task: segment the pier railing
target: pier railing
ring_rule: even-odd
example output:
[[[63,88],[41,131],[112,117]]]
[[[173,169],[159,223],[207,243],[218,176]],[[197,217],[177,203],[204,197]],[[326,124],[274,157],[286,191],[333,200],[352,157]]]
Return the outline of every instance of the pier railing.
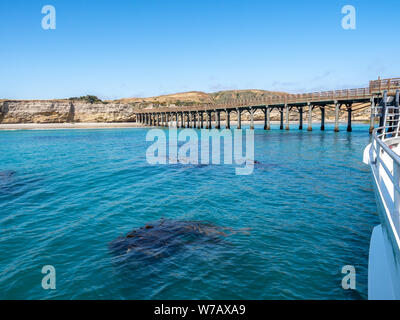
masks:
[[[370,82],[370,90],[371,94],[377,93],[381,93],[384,91],[392,92],[396,90],[400,89],[400,78],[392,78],[390,79],[380,79],[373,81]]]

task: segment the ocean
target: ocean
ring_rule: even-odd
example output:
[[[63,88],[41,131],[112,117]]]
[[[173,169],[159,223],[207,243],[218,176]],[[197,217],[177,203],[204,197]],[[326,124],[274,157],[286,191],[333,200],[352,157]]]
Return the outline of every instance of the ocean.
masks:
[[[233,165],[187,165],[183,164],[151,165],[146,161],[146,150],[151,143],[145,141],[148,129],[119,129],[8,131],[0,132],[0,299],[366,299],[369,240],[373,227],[379,223],[369,168],[361,162],[363,150],[370,141],[369,125],[355,124],[352,133],[347,133],[342,125],[340,133],[334,133],[332,125],[328,124],[322,133],[316,124],[313,132],[299,131],[294,124],[289,131],[281,131],[275,125],[270,132],[256,126],[254,140],[256,165],[252,175],[236,175]],[[124,237],[134,230],[143,234],[144,239],[133,243],[116,253],[112,245],[120,237]],[[56,273],[56,290],[45,290],[42,286],[42,268],[47,265],[54,266]],[[354,266],[356,271],[356,290],[344,290],[341,283],[344,276],[341,269],[347,265]]]

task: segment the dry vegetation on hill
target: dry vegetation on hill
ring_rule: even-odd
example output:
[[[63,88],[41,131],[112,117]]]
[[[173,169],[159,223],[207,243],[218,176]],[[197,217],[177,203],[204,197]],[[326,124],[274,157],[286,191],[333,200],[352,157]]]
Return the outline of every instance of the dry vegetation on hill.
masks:
[[[142,109],[147,107],[154,108],[160,107],[193,106],[201,104],[217,104],[229,100],[247,100],[274,95],[287,95],[287,93],[281,92],[275,92],[263,90],[229,90],[225,91],[221,91],[213,93],[208,93],[197,91],[186,92],[145,98],[126,98],[113,101],[113,102],[128,103]]]

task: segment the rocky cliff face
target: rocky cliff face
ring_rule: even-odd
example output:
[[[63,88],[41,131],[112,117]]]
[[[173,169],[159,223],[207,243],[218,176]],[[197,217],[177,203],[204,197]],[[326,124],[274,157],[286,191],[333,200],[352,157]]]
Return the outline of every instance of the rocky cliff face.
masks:
[[[51,123],[74,122],[132,122],[135,118],[133,107],[129,104],[113,103],[96,103],[92,104],[84,102],[74,102],[66,100],[60,100],[58,101],[8,101],[0,102],[0,123],[5,123],[9,124],[18,123]]]

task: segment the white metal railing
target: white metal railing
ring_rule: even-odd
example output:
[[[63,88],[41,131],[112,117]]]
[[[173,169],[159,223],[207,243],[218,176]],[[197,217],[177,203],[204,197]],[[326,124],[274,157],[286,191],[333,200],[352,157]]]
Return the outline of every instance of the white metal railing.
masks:
[[[381,191],[382,200],[390,214],[396,238],[399,242],[400,228],[400,158],[399,154],[392,150],[398,147],[400,151],[400,136],[399,127],[400,121],[396,120],[392,120],[392,124],[388,124],[383,127],[375,129],[373,133],[373,140],[371,146],[372,150],[371,165],[375,166],[375,170],[377,182]]]

